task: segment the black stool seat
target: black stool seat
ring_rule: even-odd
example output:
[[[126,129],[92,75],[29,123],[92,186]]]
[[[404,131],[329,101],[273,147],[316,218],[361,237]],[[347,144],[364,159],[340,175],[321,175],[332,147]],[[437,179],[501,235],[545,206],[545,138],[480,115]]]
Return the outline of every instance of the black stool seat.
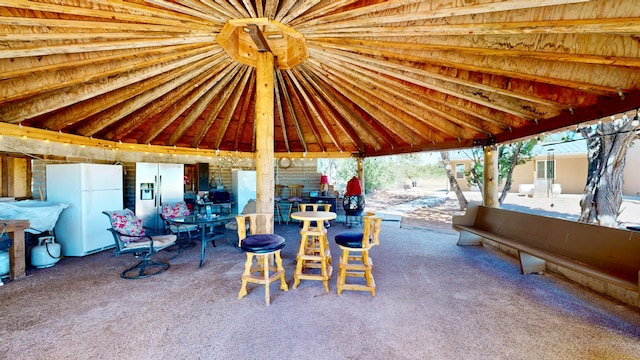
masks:
[[[241,245],[241,249],[246,252],[261,253],[265,253],[275,251],[280,249],[285,246],[285,238],[279,235],[275,234],[258,234],[254,235],[251,235],[242,240]]]
[[[362,244],[363,232],[361,231],[353,231],[349,232],[345,232],[335,235],[335,242],[339,245],[351,248],[362,248]]]

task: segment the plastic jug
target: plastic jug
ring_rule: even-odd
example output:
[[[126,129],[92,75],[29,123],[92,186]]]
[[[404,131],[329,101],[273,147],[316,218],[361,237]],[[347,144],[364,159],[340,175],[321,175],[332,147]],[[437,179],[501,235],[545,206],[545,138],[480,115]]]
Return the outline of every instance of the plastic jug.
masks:
[[[60,260],[61,254],[61,245],[55,242],[55,238],[52,236],[45,236],[38,239],[39,245],[34,247],[31,252],[31,263],[34,267],[39,268],[47,268],[53,266]]]

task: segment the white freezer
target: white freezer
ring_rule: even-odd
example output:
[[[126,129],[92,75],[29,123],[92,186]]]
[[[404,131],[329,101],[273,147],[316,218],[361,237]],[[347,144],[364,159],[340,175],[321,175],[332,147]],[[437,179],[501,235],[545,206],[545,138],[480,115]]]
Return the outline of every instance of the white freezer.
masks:
[[[113,237],[108,230],[110,222],[102,212],[123,209],[123,187],[122,166],[118,165],[86,164],[54,164],[46,166],[47,200],[68,203],[69,207],[62,212],[54,229],[57,242],[61,244],[63,256],[83,256],[114,247]]]

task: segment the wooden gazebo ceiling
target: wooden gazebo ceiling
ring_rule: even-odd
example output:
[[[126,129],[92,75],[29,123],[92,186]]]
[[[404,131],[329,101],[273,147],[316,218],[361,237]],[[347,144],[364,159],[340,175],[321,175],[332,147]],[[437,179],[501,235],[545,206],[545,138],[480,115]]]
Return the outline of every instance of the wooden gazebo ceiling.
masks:
[[[283,153],[378,155],[464,147],[502,142],[572,125],[640,107],[640,7],[637,0],[413,0],[377,1],[331,0],[0,0],[0,121],[28,128],[48,129],[53,134],[69,134],[124,143],[245,152],[255,151],[255,69],[230,55],[217,38],[227,23],[252,24],[252,17],[262,32],[289,31],[298,43],[287,43],[278,35],[265,38],[270,47],[284,49],[289,59],[277,63],[275,81],[275,152]],[[256,51],[256,44],[241,40],[243,28],[234,35],[222,36],[240,51]],[[283,28],[270,28],[272,21]]]

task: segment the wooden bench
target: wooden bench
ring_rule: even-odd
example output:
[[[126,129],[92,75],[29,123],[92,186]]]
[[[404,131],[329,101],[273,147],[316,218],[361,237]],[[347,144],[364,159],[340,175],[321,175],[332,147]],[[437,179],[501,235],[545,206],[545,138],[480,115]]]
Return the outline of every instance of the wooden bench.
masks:
[[[611,228],[548,217],[482,206],[478,204],[469,204],[466,213],[460,216],[453,216],[452,227],[460,233],[458,245],[481,245],[484,238],[517,250],[522,274],[544,273],[548,262],[592,278],[633,291],[638,301],[640,261],[640,232],[622,229]],[[602,291],[597,285],[593,290]]]

